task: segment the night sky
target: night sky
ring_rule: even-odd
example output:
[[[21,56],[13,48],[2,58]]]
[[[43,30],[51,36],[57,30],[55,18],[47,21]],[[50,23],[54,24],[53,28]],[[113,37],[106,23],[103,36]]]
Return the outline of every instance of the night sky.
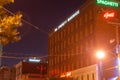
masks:
[[[74,13],[85,0],[14,0],[16,1],[12,4],[7,5],[4,7],[13,13],[15,13],[19,11],[23,14],[23,21],[22,19],[23,24],[19,30],[21,33],[22,39],[19,41],[14,43],[10,43],[7,45],[3,47],[3,54],[7,56],[16,56],[20,58],[20,57],[29,56],[43,56],[48,54],[48,33],[54,28],[61,23],[67,18]],[[9,58],[4,58],[3,61],[3,65],[10,66],[11,66],[17,63],[21,59]],[[26,23],[26,21],[28,22],[30,23]],[[31,24],[33,25],[30,25]]]

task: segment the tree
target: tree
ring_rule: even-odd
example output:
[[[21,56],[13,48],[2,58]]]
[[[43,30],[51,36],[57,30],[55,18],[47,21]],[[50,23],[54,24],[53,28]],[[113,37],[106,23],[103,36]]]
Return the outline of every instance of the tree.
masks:
[[[14,0],[0,0],[0,58],[2,55],[2,47],[9,43],[19,41],[21,38],[18,31],[18,27],[22,26],[21,25],[21,20],[22,14],[18,12],[17,14],[13,15],[9,15],[3,6],[9,3],[14,3]],[[0,67],[1,65],[1,57],[0,59]]]
[[[18,27],[22,26],[21,25],[21,19],[22,15],[19,11],[17,14],[13,15],[12,16],[7,14],[7,13],[4,9],[3,7],[4,5],[12,2],[13,4],[14,0],[0,0],[0,42],[2,46],[3,44],[3,46],[9,43],[19,41],[21,38],[18,31]]]

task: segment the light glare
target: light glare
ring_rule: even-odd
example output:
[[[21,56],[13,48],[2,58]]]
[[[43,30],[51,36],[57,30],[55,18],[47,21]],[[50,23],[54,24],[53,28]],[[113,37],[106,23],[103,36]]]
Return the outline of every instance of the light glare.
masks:
[[[105,53],[103,51],[99,50],[99,52],[98,50],[96,54],[97,58],[102,59],[105,57]]]

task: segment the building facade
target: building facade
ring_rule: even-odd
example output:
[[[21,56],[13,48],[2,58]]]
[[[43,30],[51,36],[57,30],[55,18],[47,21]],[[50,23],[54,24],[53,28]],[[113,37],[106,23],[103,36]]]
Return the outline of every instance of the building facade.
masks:
[[[12,68],[7,66],[4,66],[0,67],[0,80],[15,80],[15,68],[13,66]]]
[[[32,62],[19,62],[16,66],[15,64],[16,70],[16,80],[45,80],[47,76],[47,63],[42,63],[38,62],[40,63]]]
[[[107,55],[107,58],[104,60],[109,60],[109,58],[114,58],[114,57],[110,55],[115,53],[116,45],[119,41],[118,36],[119,32],[119,28],[117,27],[116,27],[120,21],[119,16],[120,18],[120,13],[119,8],[118,1],[112,0],[108,1],[102,0],[104,1],[98,0],[86,0],[86,2],[82,5],[69,17],[58,26],[52,31],[49,34],[49,48],[48,69],[49,67],[48,73],[50,77],[59,77],[63,74],[67,72],[73,71],[78,69],[90,66],[95,64],[98,63],[98,59],[96,58],[95,53],[96,51],[101,49],[106,51]],[[111,78],[117,76],[117,73],[116,75],[107,77],[103,76],[108,80]],[[81,80],[87,80],[85,79],[78,79]],[[97,74],[97,69],[95,74]],[[97,78],[94,80],[98,80]],[[92,80],[94,79],[90,79],[88,80]]]

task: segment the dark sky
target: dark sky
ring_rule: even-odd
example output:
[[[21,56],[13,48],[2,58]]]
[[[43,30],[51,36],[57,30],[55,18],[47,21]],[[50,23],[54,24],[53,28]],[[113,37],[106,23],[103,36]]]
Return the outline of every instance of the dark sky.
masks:
[[[13,43],[7,44],[9,45],[4,46],[3,51],[4,55],[11,56],[20,56],[18,57],[27,56],[25,55],[29,56],[34,55],[34,56],[39,55],[37,56],[46,55],[48,54],[48,33],[55,27],[61,23],[68,17],[74,13],[85,0],[15,0],[15,2],[14,4],[10,4],[6,6],[5,7],[10,11],[14,13],[18,12],[19,10],[23,15],[23,24],[20,29],[22,38],[19,42]],[[3,59],[3,65],[10,65],[10,66],[17,63],[17,60],[12,58],[7,58]],[[30,24],[29,24],[24,21],[28,21]],[[34,28],[36,27],[40,28],[38,29]],[[31,24],[34,25],[34,26],[29,25]]]

